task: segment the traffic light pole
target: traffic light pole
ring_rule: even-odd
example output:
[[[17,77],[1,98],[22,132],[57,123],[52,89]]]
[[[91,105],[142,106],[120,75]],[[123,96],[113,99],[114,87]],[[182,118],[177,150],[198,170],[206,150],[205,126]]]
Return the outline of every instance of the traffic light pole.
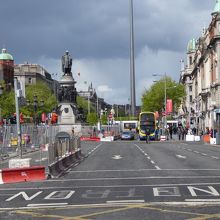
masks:
[[[19,151],[20,149],[20,157],[21,159],[23,155],[22,148],[21,139],[22,141],[21,135],[22,137],[21,133],[20,120],[19,105],[18,99],[19,95],[18,86],[18,81],[16,77],[14,79],[14,83],[15,97],[16,117],[17,130],[17,134],[18,146],[17,144]]]

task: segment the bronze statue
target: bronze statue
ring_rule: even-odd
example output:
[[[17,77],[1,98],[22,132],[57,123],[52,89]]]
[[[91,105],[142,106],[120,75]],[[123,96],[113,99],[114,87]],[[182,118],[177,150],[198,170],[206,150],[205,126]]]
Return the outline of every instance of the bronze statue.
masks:
[[[68,51],[66,51],[64,55],[63,55],[61,60],[62,62],[62,70],[65,76],[66,74],[69,75],[71,74],[72,60],[71,56],[70,56]]]

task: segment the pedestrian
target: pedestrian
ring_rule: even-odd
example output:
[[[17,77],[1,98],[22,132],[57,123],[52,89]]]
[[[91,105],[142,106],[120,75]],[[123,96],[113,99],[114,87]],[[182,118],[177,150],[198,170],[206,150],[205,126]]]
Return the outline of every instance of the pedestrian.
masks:
[[[75,131],[74,130],[74,126],[72,129],[72,136],[74,136]]]
[[[145,132],[146,138],[146,143],[151,143],[149,142],[150,140],[150,128],[146,128]]]
[[[181,126],[180,126],[178,126],[177,130],[178,138],[180,141],[182,136],[183,130]]]
[[[170,138],[172,141],[173,128],[171,124],[169,127],[169,132]]]

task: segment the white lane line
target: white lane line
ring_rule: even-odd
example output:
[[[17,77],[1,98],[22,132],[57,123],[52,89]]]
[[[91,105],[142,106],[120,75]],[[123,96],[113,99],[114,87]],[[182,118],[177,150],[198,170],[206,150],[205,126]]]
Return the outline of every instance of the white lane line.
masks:
[[[147,159],[151,160],[151,157],[147,157]]]
[[[186,202],[220,202],[220,199],[185,199]]]
[[[118,204],[118,203],[123,204],[127,204],[130,203],[128,204],[133,203],[135,204],[140,203],[145,203],[145,200],[113,200],[111,201],[106,201],[106,203],[113,204]]]
[[[200,152],[196,151],[192,151],[195,153],[200,154]]]
[[[173,205],[171,206],[175,205],[173,206],[177,205],[184,206],[182,205],[187,206],[195,206],[193,207],[204,205],[219,205],[220,203],[220,202],[188,202],[184,201],[186,202],[151,202],[146,204],[155,205],[170,205],[168,206]]]
[[[142,180],[149,179],[220,179],[220,176],[154,176],[144,177],[140,176],[138,177],[123,177],[119,178],[117,177],[113,177],[95,178],[86,178],[82,179],[82,178],[77,179],[73,178],[69,179],[62,180],[64,179],[53,179],[49,181],[51,182],[62,182],[79,181],[98,181],[113,180],[111,181],[120,180],[139,180],[144,179]]]
[[[155,169],[139,169],[137,170],[87,170],[75,171],[73,170],[68,172],[71,173],[88,173],[109,172],[138,172],[151,171]],[[220,171],[220,169],[161,169],[161,171]]]
[[[204,156],[206,156],[208,155],[204,153],[200,153]]]
[[[92,170],[82,171],[84,170],[80,171],[70,171],[74,173],[87,172],[85,173],[90,172],[124,172],[122,171],[127,172],[135,172],[150,171],[154,169],[141,169],[135,170],[130,169],[126,170]],[[220,169],[209,169],[203,168],[205,169],[162,169],[162,171],[220,171]]]
[[[145,153],[145,156],[147,156],[149,155]]]
[[[54,206],[52,207],[57,206],[65,206],[69,204],[67,203],[43,203],[45,204],[41,203],[43,204],[28,204],[27,207],[47,207],[50,206],[48,207]]]
[[[161,170],[161,169],[159,166],[155,166],[155,167],[157,170]]]
[[[178,155],[176,155],[176,157],[182,159],[186,159],[186,156]]]
[[[151,160],[151,163],[154,164],[155,164],[155,162]]]
[[[194,150],[190,149],[186,149],[191,152]]]
[[[210,156],[214,159],[220,159],[218,157],[212,156]]]

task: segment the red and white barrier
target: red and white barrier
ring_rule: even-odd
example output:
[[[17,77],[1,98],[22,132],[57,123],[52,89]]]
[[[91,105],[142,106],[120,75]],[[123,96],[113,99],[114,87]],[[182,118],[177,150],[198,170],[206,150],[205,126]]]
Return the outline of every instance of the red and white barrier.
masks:
[[[161,134],[160,139],[160,141],[166,141],[166,136],[162,136]]]
[[[39,181],[44,180],[46,179],[45,174],[45,167],[43,166],[35,166],[33,167],[16,168],[8,169],[8,168],[0,170],[0,184],[11,183],[23,182],[32,181]]]
[[[80,140],[83,141],[94,141],[99,142],[100,140],[100,138],[98,137],[81,137]]]

